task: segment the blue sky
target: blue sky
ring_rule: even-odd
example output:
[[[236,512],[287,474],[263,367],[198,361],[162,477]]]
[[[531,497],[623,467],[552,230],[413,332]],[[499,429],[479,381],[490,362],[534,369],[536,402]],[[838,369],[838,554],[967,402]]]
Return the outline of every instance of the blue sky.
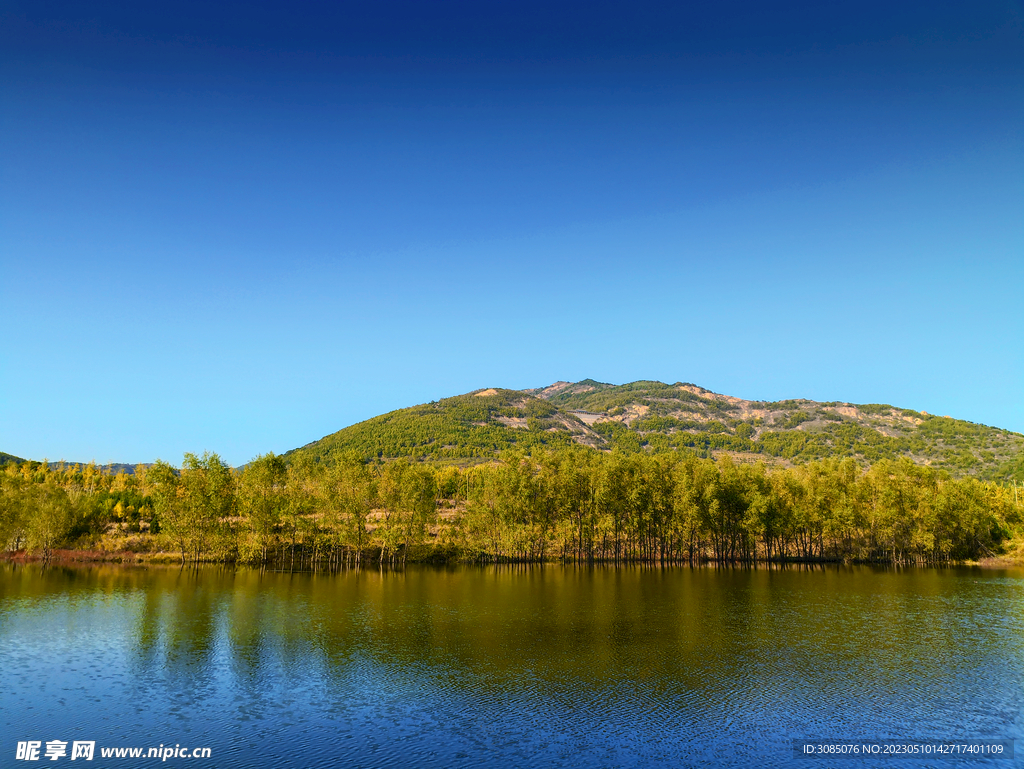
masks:
[[[0,298],[7,332],[0,353],[0,450],[29,458],[137,462],[211,449],[236,466],[265,451],[282,452],[379,413],[482,387],[528,387],[575,379],[688,381],[739,397],[887,402],[1024,432],[1024,9],[1019,2],[659,3],[59,3],[14,1],[0,6]]]

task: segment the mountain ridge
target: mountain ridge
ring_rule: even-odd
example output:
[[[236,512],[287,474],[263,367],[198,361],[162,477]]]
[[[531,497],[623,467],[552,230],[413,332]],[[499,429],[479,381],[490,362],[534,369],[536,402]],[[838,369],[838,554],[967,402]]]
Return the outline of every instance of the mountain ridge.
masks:
[[[503,449],[531,450],[579,445],[602,451],[618,450],[651,452],[689,450],[707,456],[723,453],[772,463],[793,464],[814,459],[851,456],[865,463],[904,456],[916,463],[945,469],[955,476],[968,475],[994,479],[1024,476],[1024,434],[891,405],[791,399],[780,401],[749,400],[714,392],[689,382],[664,383],[646,379],[618,386],[589,379],[576,382],[557,381],[547,386],[515,390],[493,387],[389,412],[342,429],[284,454],[288,457],[308,456],[318,462],[345,453],[355,453],[366,459],[408,458],[431,461],[478,461],[496,457]]]

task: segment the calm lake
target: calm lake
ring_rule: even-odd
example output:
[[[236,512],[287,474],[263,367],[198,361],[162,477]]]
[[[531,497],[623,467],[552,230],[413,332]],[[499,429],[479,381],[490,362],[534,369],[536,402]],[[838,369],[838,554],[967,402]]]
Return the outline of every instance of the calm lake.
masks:
[[[782,570],[661,567],[408,568],[403,572],[281,573],[215,568],[52,567],[0,565],[0,652],[4,681],[0,702],[0,766],[64,766],[70,762],[73,741],[95,741],[95,761],[70,766],[123,767],[478,767],[1019,766],[1024,765],[1024,743],[1018,742],[1015,758],[951,759],[942,757],[814,759],[794,757],[793,739],[1020,740],[1024,737],[1024,572],[974,569],[791,568]],[[209,747],[210,758],[100,758],[101,747]],[[40,762],[17,761],[18,742],[40,741]],[[67,756],[46,760],[47,741],[67,741]]]

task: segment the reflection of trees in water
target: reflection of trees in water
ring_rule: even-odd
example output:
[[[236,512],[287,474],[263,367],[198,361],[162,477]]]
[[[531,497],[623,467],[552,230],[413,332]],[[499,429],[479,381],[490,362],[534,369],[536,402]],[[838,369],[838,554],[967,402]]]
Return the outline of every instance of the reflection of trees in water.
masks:
[[[593,700],[603,707],[650,697],[660,710],[699,700],[708,708],[778,696],[782,682],[809,700],[821,691],[844,691],[854,699],[909,679],[928,697],[955,666],[963,675],[1008,651],[1002,626],[985,624],[984,612],[963,614],[975,583],[938,570],[800,569],[517,567],[354,571],[339,575],[219,569],[46,568],[5,566],[0,586],[5,597],[37,605],[57,601],[100,608],[89,621],[114,623],[92,630],[125,645],[136,698],[141,708],[154,691],[173,689],[184,706],[228,689],[237,692],[237,708],[258,717],[276,700],[288,701],[291,686],[313,686],[331,703],[373,689],[412,691],[426,689],[477,697],[507,693],[550,701],[547,706]]]

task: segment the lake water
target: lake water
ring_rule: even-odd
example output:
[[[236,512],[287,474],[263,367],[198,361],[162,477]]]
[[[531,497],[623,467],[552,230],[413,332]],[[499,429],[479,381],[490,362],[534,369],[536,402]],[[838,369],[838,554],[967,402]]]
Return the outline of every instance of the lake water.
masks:
[[[0,655],[4,680],[0,701],[0,766],[203,767],[470,767],[1024,766],[1024,742],[1012,758],[960,760],[938,757],[822,760],[794,757],[793,739],[1020,740],[1024,735],[1024,572],[971,569],[872,569],[866,567],[768,570],[597,567],[451,568],[410,567],[403,572],[280,573],[214,568],[53,567],[0,565]],[[210,758],[100,758],[101,747],[209,747]],[[69,761],[75,740],[96,742],[94,762]],[[40,741],[40,762],[17,761],[17,742]],[[68,755],[53,761],[41,753],[50,740],[66,741]]]

